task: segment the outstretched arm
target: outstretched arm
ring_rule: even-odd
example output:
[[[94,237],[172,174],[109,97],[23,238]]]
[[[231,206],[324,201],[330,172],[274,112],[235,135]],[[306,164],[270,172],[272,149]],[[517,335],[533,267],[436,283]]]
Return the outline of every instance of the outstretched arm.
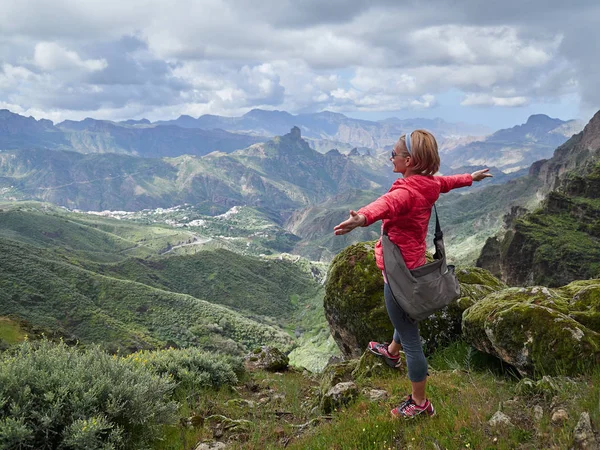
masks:
[[[339,235],[345,234],[350,232],[357,227],[362,226],[366,224],[366,219],[364,215],[360,214],[351,209],[349,218],[345,221],[334,227],[334,234]]]
[[[488,168],[476,171],[471,174],[452,175],[446,176],[440,176],[439,180],[441,184],[441,193],[446,193],[453,189],[469,186],[471,186],[472,182],[477,182],[482,180],[488,177],[493,177],[490,173]]]
[[[360,226],[367,226],[379,220],[406,213],[412,206],[412,198],[407,189],[402,188],[398,188],[383,195],[370,204],[363,207],[357,212],[353,210],[350,211],[350,215],[348,219],[333,228],[336,235],[345,234]]]

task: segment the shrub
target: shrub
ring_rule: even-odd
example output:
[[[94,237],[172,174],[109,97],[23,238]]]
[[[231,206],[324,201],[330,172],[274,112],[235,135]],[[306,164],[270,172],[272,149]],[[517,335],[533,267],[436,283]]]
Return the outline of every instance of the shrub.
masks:
[[[0,356],[0,449],[98,449],[139,448],[153,441],[160,429],[157,425],[173,422],[178,405],[170,397],[175,386],[171,381],[150,372],[126,359],[108,355],[96,347],[81,350],[43,340],[37,343],[24,342],[15,349]]]
[[[188,348],[186,349],[170,349],[159,351],[140,351],[127,356],[128,360],[145,367],[157,375],[166,376],[175,381],[182,390],[196,390],[210,388],[218,388],[225,385],[229,386],[237,383],[237,374],[241,374],[243,367],[241,358],[233,357],[220,354],[208,353],[196,348]]]

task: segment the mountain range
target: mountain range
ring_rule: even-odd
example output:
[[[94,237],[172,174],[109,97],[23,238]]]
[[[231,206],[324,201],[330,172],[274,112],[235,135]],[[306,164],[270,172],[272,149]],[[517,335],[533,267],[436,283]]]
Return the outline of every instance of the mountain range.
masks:
[[[71,208],[90,210],[118,209],[137,210],[146,208],[167,207],[185,203],[206,204],[208,208],[216,208],[223,212],[235,205],[255,205],[282,212],[322,201],[348,188],[369,189],[379,188],[386,178],[358,165],[351,158],[333,150],[324,155],[311,149],[301,137],[299,128],[293,128],[290,133],[233,153],[213,152],[201,158],[187,155],[162,159],[142,158],[116,154],[83,154],[74,152],[38,149],[0,151],[0,197],[16,200],[29,199],[46,201]]]
[[[449,123],[441,119],[406,119],[390,118],[378,121],[371,121],[350,118],[342,114],[326,111],[318,113],[293,115],[284,111],[268,111],[255,109],[239,117],[225,117],[213,115],[204,115],[195,119],[189,116],[181,116],[176,120],[156,122],[160,124],[166,124],[189,128],[218,129],[255,134],[269,137],[286,133],[293,126],[299,127],[302,133],[306,138],[318,140],[326,140],[354,146],[375,149],[393,145],[397,140],[399,136],[407,131],[422,128],[430,130],[441,140],[451,136],[464,136],[475,135],[480,136],[489,134],[490,130],[483,126],[460,123]]]
[[[444,167],[455,170],[463,166],[483,166],[495,167],[506,174],[528,169],[530,165],[536,161],[550,157],[556,148],[565,142],[568,138],[582,130],[584,124],[578,120],[564,121],[539,114],[530,116],[525,124],[515,126],[511,128],[500,130],[478,141],[470,142],[464,145],[458,145],[444,153]]]

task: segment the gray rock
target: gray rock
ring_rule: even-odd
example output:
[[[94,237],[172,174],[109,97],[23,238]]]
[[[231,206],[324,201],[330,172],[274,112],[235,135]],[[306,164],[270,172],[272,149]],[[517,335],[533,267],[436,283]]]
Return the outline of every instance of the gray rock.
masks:
[[[350,381],[346,382],[341,382],[332,387],[321,399],[321,411],[326,414],[331,412],[336,409],[346,405],[351,401],[355,399],[358,394],[358,387],[354,382]]]
[[[568,412],[565,410],[561,408],[559,408],[553,412],[551,419],[551,422],[556,425],[562,424],[566,422],[569,418]]]
[[[495,428],[505,426],[512,427],[513,425],[510,419],[511,418],[501,411],[497,411],[488,422],[490,426]]]
[[[386,400],[389,396],[388,392],[384,390],[372,389],[368,392],[368,394],[370,401],[375,402],[383,400]]]
[[[581,413],[579,421],[574,430],[574,448],[584,450],[599,450],[600,446],[594,434],[591,423],[590,417],[588,412]]]
[[[195,450],[221,450],[226,448],[227,447],[225,443],[221,442],[203,442],[199,444],[198,444]]]

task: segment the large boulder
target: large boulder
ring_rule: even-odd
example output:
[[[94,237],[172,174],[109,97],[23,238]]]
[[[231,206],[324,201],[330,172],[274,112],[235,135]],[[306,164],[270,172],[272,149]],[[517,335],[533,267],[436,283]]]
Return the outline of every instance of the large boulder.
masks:
[[[346,248],[336,256],[332,262],[327,279],[324,307],[326,316],[330,326],[332,335],[343,354],[350,358],[360,358],[369,341],[389,341],[393,333],[393,328],[387,313],[383,296],[383,276],[375,264],[374,249],[375,241],[355,244]],[[425,350],[430,352],[459,338],[461,334],[461,321],[463,311],[488,294],[507,287],[483,268],[468,267],[456,269],[461,286],[461,298],[447,307],[420,323],[421,336],[424,342]]]
[[[574,282],[557,290],[544,287],[511,288],[490,294],[484,299],[476,303],[464,312],[462,325],[465,338],[478,349],[496,356],[515,367],[521,374],[533,376],[560,374],[575,374],[600,361],[600,279]]]

